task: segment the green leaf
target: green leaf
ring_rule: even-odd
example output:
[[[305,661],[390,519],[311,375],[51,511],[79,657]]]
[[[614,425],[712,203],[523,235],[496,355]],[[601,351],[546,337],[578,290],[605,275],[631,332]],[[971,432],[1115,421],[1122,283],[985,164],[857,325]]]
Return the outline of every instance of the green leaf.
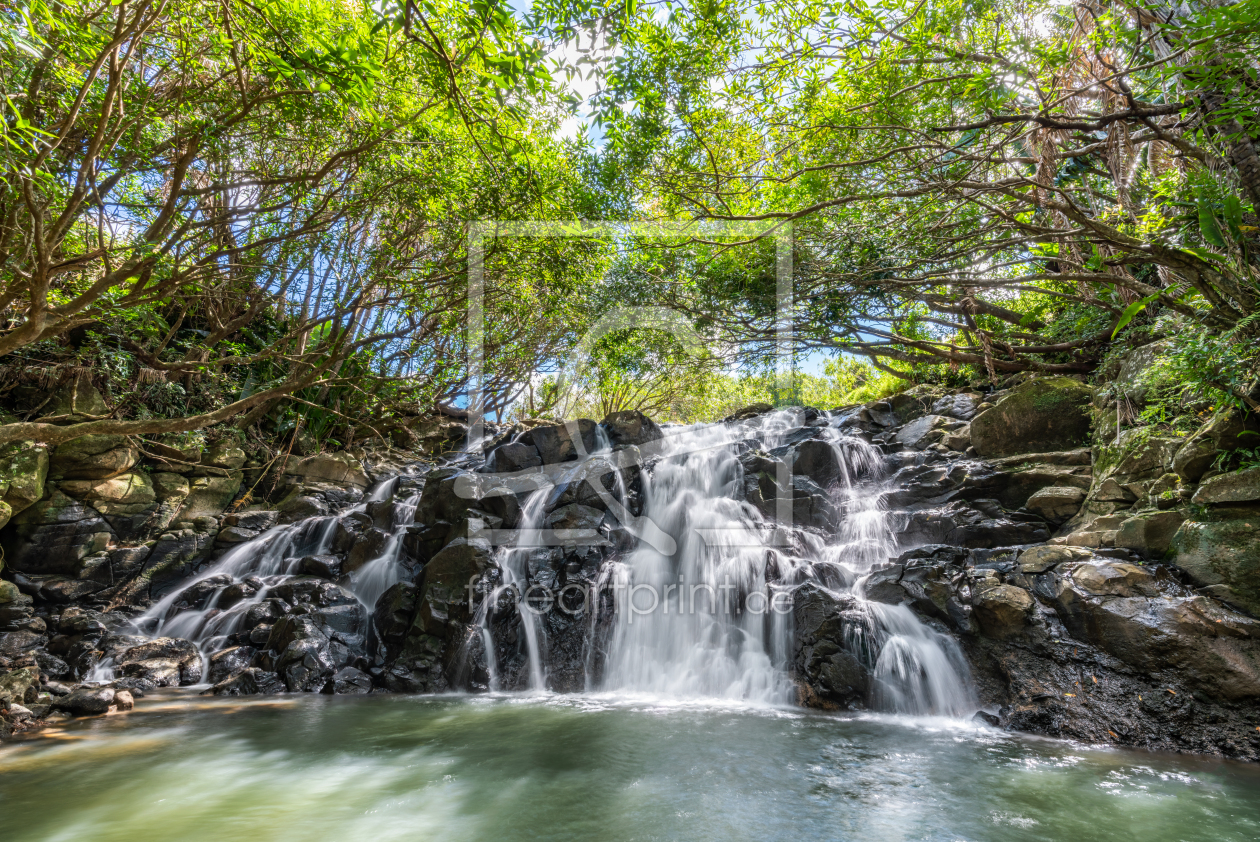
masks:
[[[1132,303],[1123,311],[1110,338],[1114,340],[1119,331],[1123,328],[1139,313],[1159,297],[1160,293],[1155,293]]]
[[[1221,248],[1226,247],[1226,242],[1222,233],[1215,215],[1210,207],[1210,199],[1205,188],[1200,187],[1197,192],[1197,203],[1200,228],[1204,240],[1211,245]]]

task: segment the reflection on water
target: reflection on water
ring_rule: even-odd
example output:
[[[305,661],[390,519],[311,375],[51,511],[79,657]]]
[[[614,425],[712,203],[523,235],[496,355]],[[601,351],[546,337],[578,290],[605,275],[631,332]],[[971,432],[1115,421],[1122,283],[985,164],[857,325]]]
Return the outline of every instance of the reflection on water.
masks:
[[[241,701],[178,696],[145,699],[134,714],[83,721],[46,738],[0,747],[0,822],[6,842],[34,840],[444,840],[865,840],[1254,839],[1260,836],[1260,769],[1242,764],[1084,747],[1015,736],[946,720],[868,715],[832,715],[789,709],[603,697],[279,697]]]

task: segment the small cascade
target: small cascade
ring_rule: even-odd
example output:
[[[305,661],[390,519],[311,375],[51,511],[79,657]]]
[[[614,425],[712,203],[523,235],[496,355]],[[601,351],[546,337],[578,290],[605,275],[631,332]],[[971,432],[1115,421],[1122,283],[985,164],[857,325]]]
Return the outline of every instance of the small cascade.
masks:
[[[399,485],[398,476],[376,484],[359,503],[339,515],[309,518],[292,524],[275,526],[229,550],[196,577],[158,601],[132,622],[138,631],[152,637],[177,637],[193,641],[206,656],[224,647],[230,637],[240,631],[251,609],[271,597],[276,587],[300,574],[302,558],[327,554],[332,547],[340,517],[366,512],[369,506],[391,500]],[[389,519],[390,532],[381,553],[341,580],[343,584],[370,613],[382,593],[403,577],[402,543],[414,515],[420,496],[414,494],[394,503]],[[97,668],[100,681],[113,678],[111,666],[103,662]],[[178,604],[193,601],[193,606],[178,611]]]
[[[406,528],[413,522],[420,495],[412,495],[399,502],[394,502],[391,520],[392,526],[390,535],[381,554],[368,562],[350,575],[350,589],[369,612],[374,608],[379,597],[390,587],[401,580],[404,569],[401,558]],[[365,502],[384,502],[389,496],[384,496],[379,499]],[[396,479],[384,485],[397,485]]]
[[[275,526],[260,535],[229,550],[206,570],[180,589],[165,596],[133,622],[140,631],[151,636],[179,637],[191,640],[205,650],[212,650],[228,636],[236,631],[248,610],[265,599],[268,589],[297,573],[297,566],[303,557],[327,552],[336,528],[337,517],[316,517],[288,525]],[[188,599],[196,590],[205,590],[203,606],[172,612],[173,608],[180,602]]]
[[[547,502],[554,489],[544,487],[536,490],[529,495],[522,507],[516,540],[513,545],[501,547],[496,552],[496,562],[502,574],[501,582],[484,602],[476,620],[486,648],[490,678],[490,689],[500,689],[490,623],[491,617],[488,607],[510,603],[518,615],[525,642],[528,670],[528,689],[537,691],[546,689],[544,638],[540,618],[528,603],[529,575],[529,559],[534,549],[543,545],[541,530]]]

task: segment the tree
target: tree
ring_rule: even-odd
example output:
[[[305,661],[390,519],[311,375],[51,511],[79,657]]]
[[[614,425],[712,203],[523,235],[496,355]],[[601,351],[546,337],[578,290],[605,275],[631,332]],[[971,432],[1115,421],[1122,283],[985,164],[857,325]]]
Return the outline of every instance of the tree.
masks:
[[[270,0],[264,3],[74,0],[52,4],[36,1],[2,11],[10,35],[0,45],[7,98],[0,198],[0,365],[52,368],[84,331],[112,333],[135,361],[133,382],[214,380],[225,397],[204,411],[131,419],[123,413],[67,424],[32,421],[0,425],[0,442],[27,438],[54,443],[89,433],[152,433],[194,429],[241,415],[250,424],[284,401],[316,402],[327,411],[330,391],[402,390],[420,402],[452,396],[462,388],[465,220],[541,213],[576,197],[573,155],[551,139],[561,104],[534,46],[501,4],[416,3],[363,7]]]
[[[616,156],[630,168],[648,208],[701,219],[768,220],[797,225],[797,333],[802,343],[865,354],[877,363],[970,365],[992,376],[1011,371],[1090,372],[1104,346],[1146,307],[1173,311],[1218,331],[1235,330],[1260,302],[1254,189],[1260,3],[1182,4],[1173,9],[1136,3],[897,2],[874,4],[822,2],[714,3],[679,6],[562,3],[548,8],[547,30],[559,34],[596,28],[619,54],[607,64],[597,102]],[[768,344],[775,330],[771,315],[749,321],[748,301],[767,300],[766,284],[755,283],[740,303],[718,282],[691,288],[691,309],[709,312],[735,339]],[[1083,312],[1088,331],[1064,331],[1060,314]]]

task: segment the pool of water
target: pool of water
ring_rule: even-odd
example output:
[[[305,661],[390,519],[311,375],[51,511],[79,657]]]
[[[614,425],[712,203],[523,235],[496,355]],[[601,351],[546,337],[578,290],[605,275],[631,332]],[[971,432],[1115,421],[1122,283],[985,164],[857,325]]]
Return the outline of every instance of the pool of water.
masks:
[[[242,701],[176,695],[144,699],[136,712],[81,721],[36,739],[0,746],[0,836],[7,842],[34,840],[284,840],[689,840],[1189,840],[1260,840],[1260,768],[1240,763],[1086,747],[1019,736],[950,721],[598,697],[277,697]]]

